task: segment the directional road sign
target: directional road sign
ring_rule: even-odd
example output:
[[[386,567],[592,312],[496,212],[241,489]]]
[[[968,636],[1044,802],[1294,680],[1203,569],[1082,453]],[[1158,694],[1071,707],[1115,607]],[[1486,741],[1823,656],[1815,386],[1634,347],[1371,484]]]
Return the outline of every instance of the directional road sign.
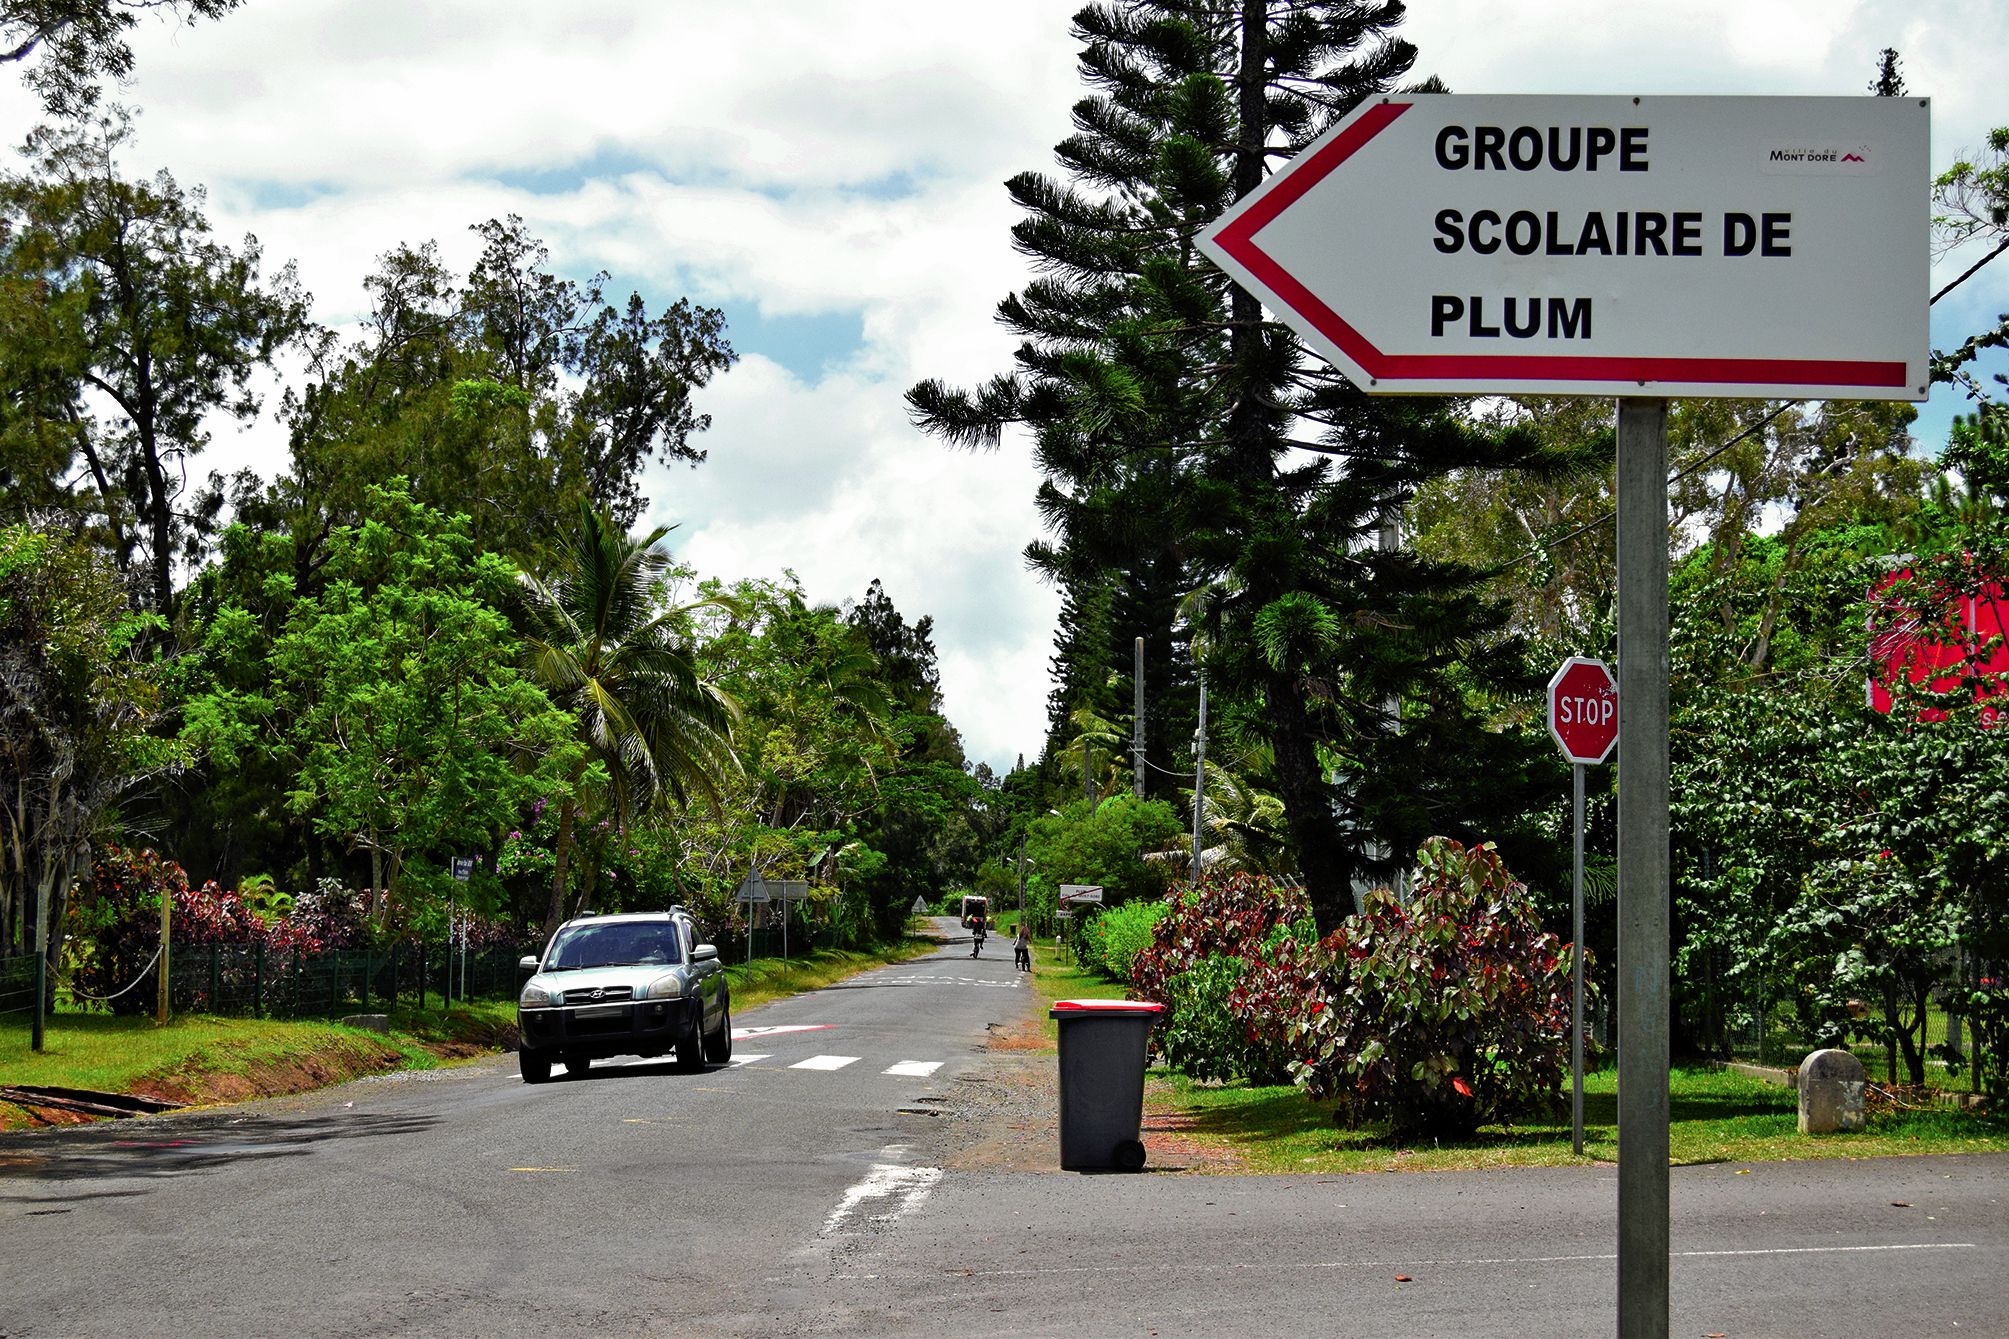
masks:
[[[1366,102],[1220,217],[1199,240],[1205,252],[1365,391],[1918,400],[1926,398],[1929,208],[1928,102],[1919,98],[1651,97],[1394,95]]]
[[[1064,905],[1081,904],[1101,904],[1103,900],[1103,885],[1085,885],[1061,884],[1059,890],[1059,902]]]
[[[1569,761],[1579,764],[1600,764],[1609,756],[1618,734],[1618,693],[1616,681],[1604,662],[1573,656],[1562,664],[1549,681],[1547,695],[1549,731]]]

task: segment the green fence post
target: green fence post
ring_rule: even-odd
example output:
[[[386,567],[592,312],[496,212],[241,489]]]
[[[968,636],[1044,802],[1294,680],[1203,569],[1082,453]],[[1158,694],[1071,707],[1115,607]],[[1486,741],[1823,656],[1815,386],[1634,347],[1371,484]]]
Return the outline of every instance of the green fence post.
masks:
[[[254,1017],[263,1018],[263,1005],[262,992],[265,956],[265,943],[261,940],[255,945],[254,962]]]
[[[418,1008],[422,1013],[425,1008],[427,960],[426,949],[422,937],[417,944],[419,957],[417,974],[418,994]]]
[[[330,992],[328,1014],[332,1016],[340,1012],[340,966],[342,951],[336,950],[328,955],[331,961],[330,970]]]
[[[219,1012],[220,989],[220,945],[211,944],[209,956],[209,977],[208,1004],[210,1013]]]

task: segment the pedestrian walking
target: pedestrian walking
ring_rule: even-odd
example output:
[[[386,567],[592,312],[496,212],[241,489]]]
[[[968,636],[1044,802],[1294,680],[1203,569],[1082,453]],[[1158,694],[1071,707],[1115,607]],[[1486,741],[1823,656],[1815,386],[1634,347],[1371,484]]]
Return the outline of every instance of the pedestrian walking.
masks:
[[[1031,940],[1028,920],[1022,917],[1019,923],[1014,943],[1015,969],[1031,972],[1030,944]]]

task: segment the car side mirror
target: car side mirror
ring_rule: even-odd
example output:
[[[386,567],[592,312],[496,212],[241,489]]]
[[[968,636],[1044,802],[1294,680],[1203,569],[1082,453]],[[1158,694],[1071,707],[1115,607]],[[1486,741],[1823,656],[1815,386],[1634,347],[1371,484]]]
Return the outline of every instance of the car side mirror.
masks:
[[[519,960],[518,967],[520,971],[534,975],[538,969],[539,961],[537,957],[526,955]]]
[[[692,956],[694,962],[716,960],[719,956],[717,947],[710,943],[701,943],[694,946]]]

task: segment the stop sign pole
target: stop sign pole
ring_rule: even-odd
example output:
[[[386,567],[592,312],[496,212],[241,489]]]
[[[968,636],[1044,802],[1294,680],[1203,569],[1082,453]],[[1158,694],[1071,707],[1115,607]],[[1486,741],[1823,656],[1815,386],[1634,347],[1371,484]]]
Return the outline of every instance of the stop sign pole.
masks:
[[[1572,1147],[1577,1157],[1583,1153],[1583,1039],[1584,897],[1583,893],[1585,766],[1604,763],[1617,739],[1618,685],[1601,661],[1571,656],[1549,680],[1547,695],[1548,728],[1574,769],[1574,801],[1572,1060]]]

